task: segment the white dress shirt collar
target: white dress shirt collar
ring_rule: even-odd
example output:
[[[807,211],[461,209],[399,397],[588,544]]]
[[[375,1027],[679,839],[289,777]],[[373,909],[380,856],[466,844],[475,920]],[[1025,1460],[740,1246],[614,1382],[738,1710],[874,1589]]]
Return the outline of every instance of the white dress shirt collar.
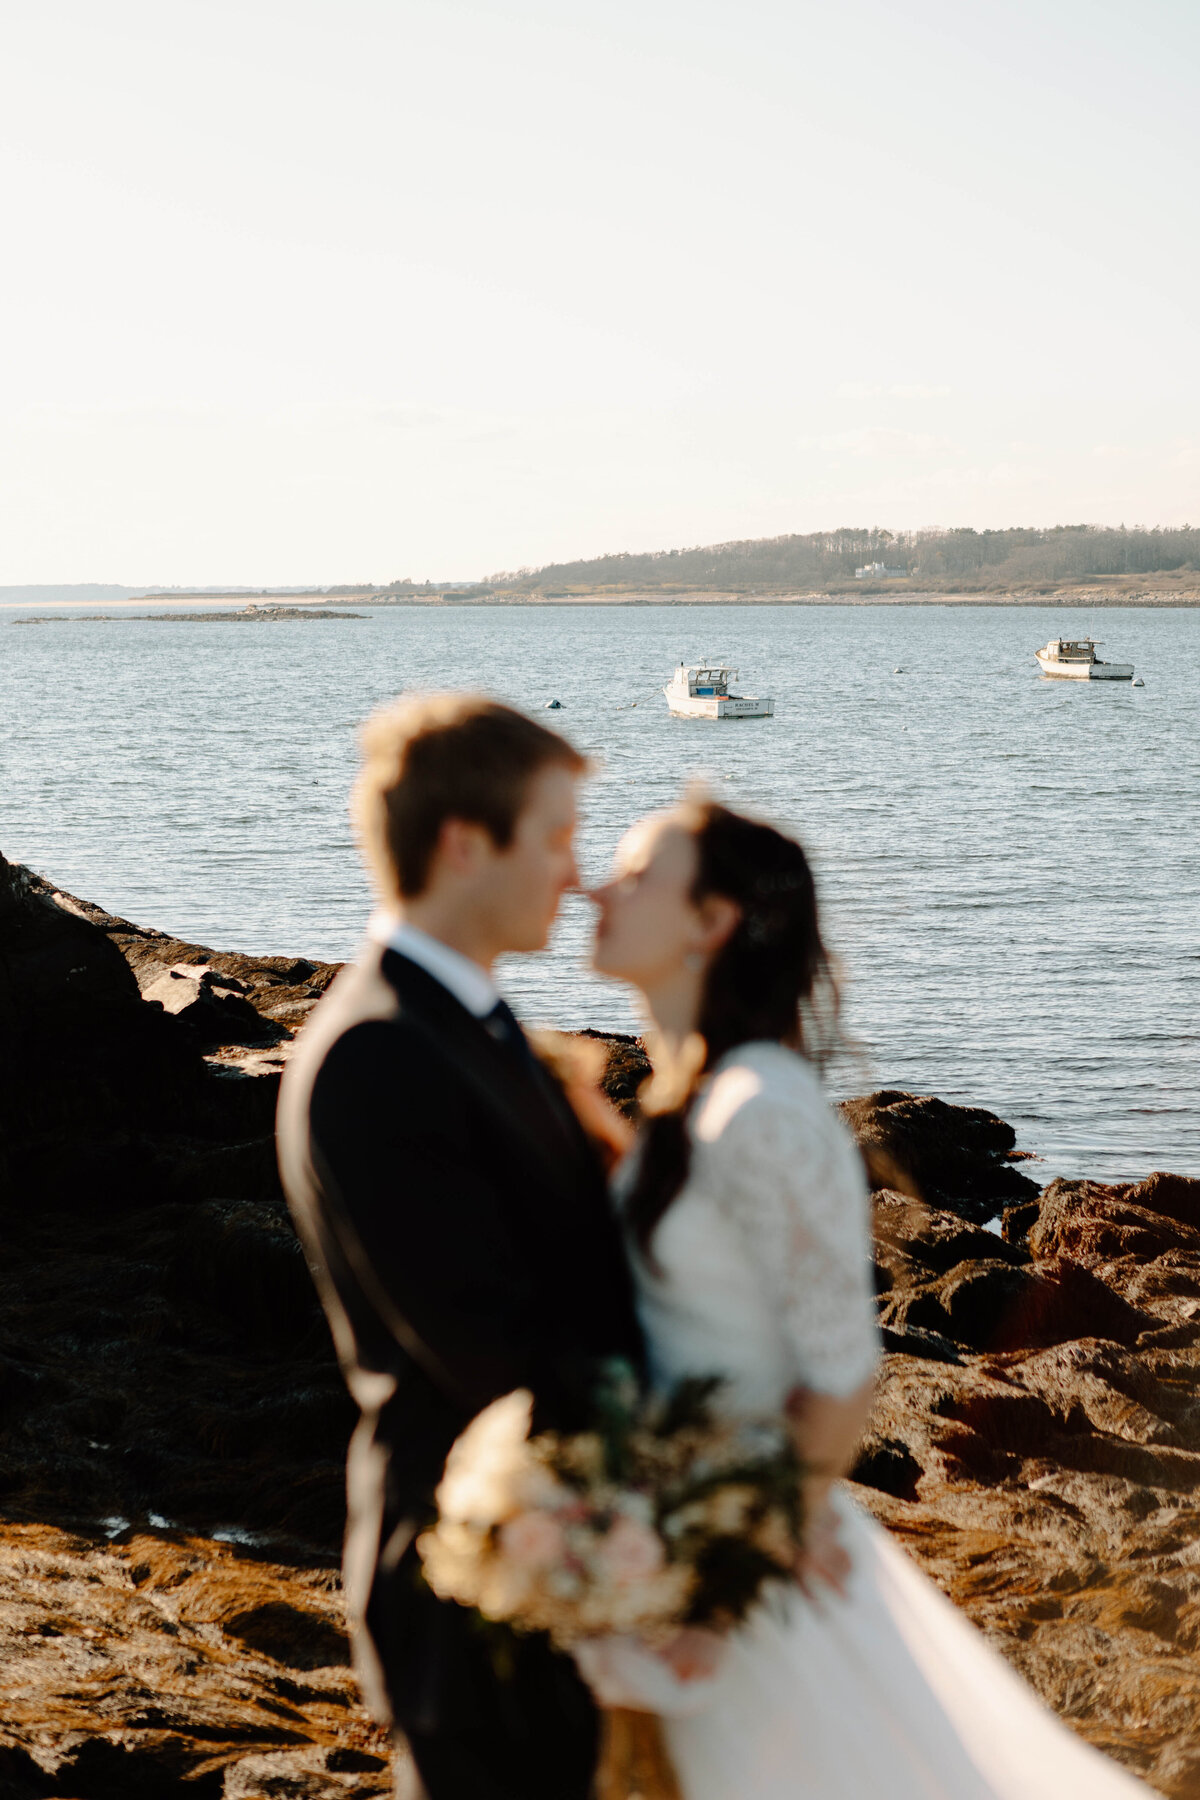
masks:
[[[415,962],[449,991],[467,1011],[480,1019],[490,1014],[499,1001],[500,995],[487,972],[467,956],[389,912],[380,910],[372,916],[368,929],[370,938]]]

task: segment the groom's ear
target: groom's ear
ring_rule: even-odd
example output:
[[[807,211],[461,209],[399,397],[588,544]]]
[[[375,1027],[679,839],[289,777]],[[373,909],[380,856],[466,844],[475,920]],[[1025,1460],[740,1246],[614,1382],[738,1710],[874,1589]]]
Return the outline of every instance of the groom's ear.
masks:
[[[704,935],[702,948],[706,954],[713,955],[723,948],[736,930],[743,916],[741,904],[725,895],[711,894],[704,897],[698,907]]]
[[[459,877],[473,876],[496,847],[488,828],[479,822],[451,816],[442,820],[430,861],[431,884],[435,881],[440,870]]]

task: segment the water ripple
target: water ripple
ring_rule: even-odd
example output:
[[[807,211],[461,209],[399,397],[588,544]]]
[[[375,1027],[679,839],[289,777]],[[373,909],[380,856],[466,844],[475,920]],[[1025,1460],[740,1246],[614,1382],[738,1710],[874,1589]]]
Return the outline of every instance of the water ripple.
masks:
[[[732,803],[763,811],[801,833],[818,867],[830,937],[847,970],[847,1024],[868,1051],[872,1080],[993,1107],[1016,1123],[1041,1172],[1131,1177],[1160,1166],[1200,1174],[1200,844],[1195,811],[1200,782],[1200,612],[1106,609],[1101,635],[1146,678],[1146,688],[1047,682],[1031,655],[1064,621],[1045,608],[545,607],[382,610],[357,623],[228,627],[139,623],[11,629],[0,612],[0,848],[117,913],[222,947],[338,958],[353,954],[369,905],[345,816],[357,720],[403,687],[480,686],[537,712],[551,696],[565,703],[558,721],[601,765],[589,792],[582,844],[585,873],[599,875],[627,821],[700,775]],[[628,996],[584,972],[588,906],[575,898],[565,908],[552,953],[506,969],[507,988],[527,1015],[557,1024],[636,1028]],[[680,656],[730,654],[753,689],[776,694],[776,719],[719,724],[670,720],[654,691]],[[842,1089],[862,1087],[863,1071],[850,1062],[835,1075]]]

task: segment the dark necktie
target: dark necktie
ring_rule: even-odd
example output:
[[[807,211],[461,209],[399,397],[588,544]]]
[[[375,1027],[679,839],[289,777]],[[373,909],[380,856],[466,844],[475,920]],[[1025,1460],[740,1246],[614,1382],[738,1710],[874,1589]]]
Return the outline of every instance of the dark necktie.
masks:
[[[520,1058],[524,1063],[532,1063],[533,1056],[529,1043],[519,1022],[506,1002],[502,998],[484,1018],[483,1022],[490,1035]]]
[[[578,1126],[574,1112],[559,1086],[534,1052],[518,1019],[502,998],[483,1020],[483,1024],[495,1041],[507,1049],[532,1078],[560,1124],[573,1140],[578,1134]]]

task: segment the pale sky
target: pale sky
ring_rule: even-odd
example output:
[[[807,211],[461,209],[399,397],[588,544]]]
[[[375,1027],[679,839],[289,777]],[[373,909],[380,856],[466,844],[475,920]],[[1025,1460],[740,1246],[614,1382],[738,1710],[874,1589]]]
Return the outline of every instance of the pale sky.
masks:
[[[8,0],[0,76],[1,582],[268,583],[469,577],[565,557],[847,526],[1200,522],[1200,0],[243,0]]]

